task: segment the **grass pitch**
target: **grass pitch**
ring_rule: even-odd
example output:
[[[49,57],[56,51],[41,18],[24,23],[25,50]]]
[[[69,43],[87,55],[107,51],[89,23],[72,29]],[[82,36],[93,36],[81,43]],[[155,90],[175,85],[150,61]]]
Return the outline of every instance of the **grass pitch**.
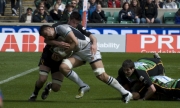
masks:
[[[51,92],[48,98],[44,101],[40,98],[42,90],[40,92],[36,102],[29,102],[27,101],[29,97],[33,91],[35,82],[38,77],[38,70],[31,73],[2,84],[0,84],[0,89],[2,90],[4,97],[4,108],[180,108],[180,101],[130,101],[127,105],[120,100],[121,96],[118,92],[107,85],[97,80],[90,67],[88,63],[85,65],[74,69],[84,81],[90,85],[91,89],[83,98],[79,99],[75,99],[75,94],[76,96],[78,90],[78,86],[70,81],[66,77],[63,83],[62,87],[60,91],[55,93]],[[33,68],[37,67],[41,53],[4,53],[0,52],[0,82],[9,78]],[[105,67],[107,73],[112,76],[116,78],[117,76],[117,72],[120,67],[122,62],[126,59],[130,59],[135,60],[142,57],[152,57],[153,54],[137,53],[102,53],[103,60]],[[166,70],[166,75],[175,78],[180,78],[180,54],[160,54]],[[49,76],[48,82],[52,81],[49,74]]]

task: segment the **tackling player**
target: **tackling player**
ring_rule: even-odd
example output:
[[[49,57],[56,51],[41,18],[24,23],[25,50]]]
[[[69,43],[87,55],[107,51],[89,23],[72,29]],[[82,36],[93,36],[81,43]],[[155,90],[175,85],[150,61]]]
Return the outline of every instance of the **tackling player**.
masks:
[[[108,75],[105,71],[101,58],[101,54],[99,50],[96,51],[98,52],[92,53],[91,50],[91,43],[89,38],[84,36],[83,34],[76,29],[68,25],[60,25],[54,28],[50,26],[45,25],[41,26],[39,33],[42,36],[50,41],[59,37],[63,38],[65,42],[69,43],[70,45],[70,46],[67,50],[63,51],[59,51],[63,57],[71,51],[73,51],[74,52],[72,56],[66,59],[63,59],[63,61],[61,65],[60,66],[60,71],[69,79],[76,83],[80,82],[78,81],[79,78],[72,69],[72,68],[80,66],[83,64],[83,61],[86,61],[90,63],[92,70],[93,68],[94,73],[98,79],[109,85],[120,92],[123,97],[123,101],[126,103],[128,103],[132,97],[132,94],[121,86],[116,79]],[[84,92],[79,92],[81,93],[77,95],[76,98],[81,98],[84,94]]]
[[[49,41],[45,40],[45,41],[47,44],[43,50],[43,51],[39,64],[39,79],[36,81],[34,90],[32,94],[29,99],[29,101],[35,101],[41,88],[42,88],[48,77],[48,74],[51,70],[52,83],[48,83],[45,88],[41,96],[42,100],[46,99],[51,89],[55,92],[59,91],[62,82],[64,77],[59,70],[59,65],[60,65],[62,61],[62,57],[60,57],[56,52],[55,54],[53,45],[66,48],[69,48],[69,44],[64,42],[61,42],[54,40]],[[97,45],[96,38],[81,25],[79,24],[81,20],[81,17],[79,13],[77,12],[73,12],[70,16],[70,18],[68,22],[71,26],[75,27],[85,35],[89,37],[93,43],[91,46],[91,52],[94,53],[95,53],[97,49]],[[83,82],[80,78],[79,80],[79,84],[78,84],[80,87],[79,91],[81,92],[85,92],[90,89],[88,85],[84,83]],[[57,23],[52,26],[55,27],[61,24],[62,23]]]

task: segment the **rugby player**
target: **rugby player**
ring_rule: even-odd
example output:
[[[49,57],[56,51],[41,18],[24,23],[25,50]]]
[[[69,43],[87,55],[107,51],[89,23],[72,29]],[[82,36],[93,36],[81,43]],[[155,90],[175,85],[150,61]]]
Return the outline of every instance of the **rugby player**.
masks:
[[[132,97],[132,94],[121,86],[116,79],[110,76],[106,73],[102,62],[101,55],[100,51],[97,49],[96,53],[92,53],[91,50],[91,44],[92,44],[89,38],[84,36],[83,34],[76,29],[66,24],[64,25],[58,25],[56,28],[46,25],[41,26],[39,33],[42,36],[46,39],[52,40],[53,39],[59,38],[59,37],[64,39],[64,41],[70,44],[70,47],[67,49],[63,51],[59,51],[62,57],[63,56],[67,56],[65,55],[72,51],[74,52],[72,56],[68,57],[67,59],[63,59],[63,61],[60,66],[60,70],[63,74],[65,76],[72,81],[76,83],[79,83],[79,78],[72,69],[72,68],[80,66],[83,64],[83,61],[89,62],[94,73],[98,79],[109,85],[118,91],[119,91],[122,96],[122,100],[126,103],[128,103]],[[76,94],[76,98],[81,98],[84,94],[84,92],[80,92],[77,96]]]
[[[159,76],[154,76],[150,77],[150,79],[155,87],[156,89],[156,91],[155,94],[149,99],[153,100],[151,99],[156,100],[179,100],[180,98],[180,79],[174,79],[167,76],[157,75]],[[143,97],[145,91],[147,91],[147,89],[145,86],[142,90],[136,93],[133,94],[135,94],[137,99],[141,99],[141,97]]]
[[[45,40],[45,41],[47,44],[43,50],[43,51],[39,64],[39,79],[36,81],[34,90],[32,94],[29,98],[29,101],[35,101],[41,88],[42,88],[48,77],[48,73],[51,72],[52,82],[48,83],[47,84],[41,96],[41,97],[43,100],[47,98],[51,89],[55,92],[59,91],[64,77],[59,70],[59,65],[60,65],[62,61],[62,57],[61,57],[56,53],[54,52],[53,47],[54,49],[53,45],[65,48],[69,48],[70,45],[69,44],[62,41],[61,42],[54,40],[49,41]],[[78,27],[76,28],[85,35],[89,37],[93,44],[91,46],[91,52],[94,53],[95,53],[97,49],[97,45],[96,38],[80,24],[79,24],[81,20],[81,15],[77,12],[73,12],[70,16],[69,20],[67,23],[72,26],[74,27]],[[83,82],[80,78],[78,84],[80,87],[79,92],[85,92],[89,90],[90,88],[87,84],[83,83]],[[57,23],[52,26],[55,27],[63,23]]]
[[[154,58],[144,58],[137,60],[139,61],[134,62],[131,60],[126,60],[122,63],[122,67],[120,68],[118,72],[118,76],[117,79],[120,84],[124,86],[123,87],[132,92],[133,95],[133,91],[134,92],[137,92],[143,88],[144,87],[146,87],[148,89],[143,98],[143,99],[147,99],[151,97],[155,92],[156,90],[150,79],[150,76],[163,75],[165,74],[164,71],[163,63],[161,62],[160,57],[158,53],[153,54],[155,55]],[[135,98],[137,97],[133,96],[133,99],[137,99]],[[139,86],[135,86],[138,84],[139,84]]]

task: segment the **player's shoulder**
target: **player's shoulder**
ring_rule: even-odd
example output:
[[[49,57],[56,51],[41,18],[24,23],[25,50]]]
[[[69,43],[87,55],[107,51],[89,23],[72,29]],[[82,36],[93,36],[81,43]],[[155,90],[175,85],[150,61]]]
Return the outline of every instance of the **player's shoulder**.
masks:
[[[140,69],[136,69],[135,68],[134,73],[139,76],[147,74],[145,70]]]

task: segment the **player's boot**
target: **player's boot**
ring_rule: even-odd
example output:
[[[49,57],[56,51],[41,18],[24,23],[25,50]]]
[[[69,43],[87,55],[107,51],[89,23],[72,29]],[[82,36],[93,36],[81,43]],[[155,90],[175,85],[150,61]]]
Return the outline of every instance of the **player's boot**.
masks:
[[[48,83],[47,83],[46,87],[45,87],[43,92],[42,93],[41,97],[44,101],[46,99],[51,91],[51,84],[53,83],[50,82]]]
[[[37,95],[36,96],[33,92],[32,94],[29,98],[28,100],[31,101],[36,101]]]
[[[154,55],[154,58],[160,59],[161,58],[158,53],[154,53],[153,57]]]
[[[129,93],[126,94],[122,96],[122,98],[123,102],[127,103],[131,100],[133,95],[129,92]]]
[[[81,98],[85,95],[83,94],[87,92],[90,90],[90,87],[87,85],[80,87],[78,91],[79,91],[79,94],[74,97],[77,99]]]

